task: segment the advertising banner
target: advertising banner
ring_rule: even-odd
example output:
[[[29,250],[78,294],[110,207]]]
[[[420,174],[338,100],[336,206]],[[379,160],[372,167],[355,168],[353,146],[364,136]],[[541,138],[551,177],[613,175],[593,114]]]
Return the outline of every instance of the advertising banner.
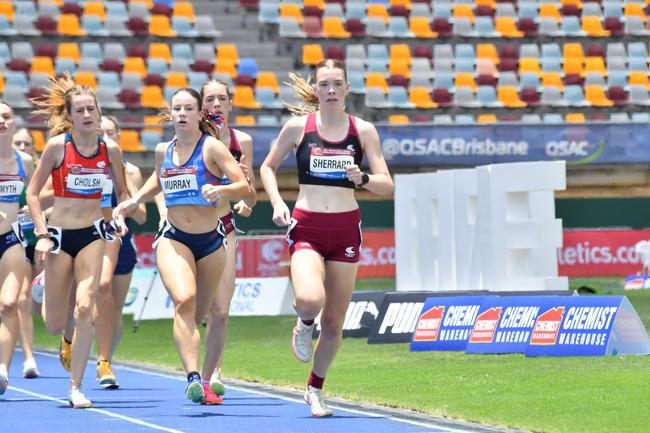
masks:
[[[548,303],[549,296],[523,296],[503,297],[499,296],[485,300],[478,315],[475,325],[472,330],[466,350],[467,353],[525,353],[538,316]]]
[[[368,338],[368,344],[391,343],[404,343],[410,341],[416,325],[425,300],[434,294],[434,292],[392,292],[386,293],[379,309],[379,313],[373,327],[370,331]]]
[[[383,153],[390,166],[410,167],[428,165],[470,166],[508,162],[566,160],[568,164],[650,163],[650,149],[646,146],[650,139],[650,124],[605,124],[591,123],[585,124],[537,125],[439,125],[377,126]],[[255,168],[260,166],[279,132],[279,127],[244,127],[243,130],[252,136],[255,147]],[[295,157],[292,153],[283,163],[282,167],[290,168],[295,167]]]
[[[480,311],[483,302],[491,298],[490,296],[454,296],[452,297],[431,297],[426,299],[413,334],[410,347],[410,351],[428,351],[432,350],[449,351],[465,351],[469,339]]]
[[[382,291],[357,291],[353,292],[351,301],[346,312],[343,328],[343,338],[354,337],[368,337],[371,328],[373,327],[379,313],[379,309],[382,303],[385,293]],[[320,315],[315,318],[316,325],[314,328],[313,338],[317,338],[320,333]]]

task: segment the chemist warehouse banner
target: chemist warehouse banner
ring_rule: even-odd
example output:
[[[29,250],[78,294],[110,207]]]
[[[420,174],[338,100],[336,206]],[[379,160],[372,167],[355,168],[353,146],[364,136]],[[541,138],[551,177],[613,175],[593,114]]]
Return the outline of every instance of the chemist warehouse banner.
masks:
[[[593,124],[587,125],[484,125],[442,126],[438,125],[406,126],[377,126],[383,152],[389,166],[404,166],[443,165],[466,166],[507,162],[550,160],[565,160],[571,164],[650,163],[650,149],[647,145],[650,140],[650,124]],[[255,147],[255,167],[261,165],[278,133],[280,128],[270,127],[242,128],[252,136]],[[283,167],[295,167],[295,158],[292,153],[283,163]]]
[[[411,341],[411,351],[444,350],[465,351],[469,353],[524,353],[528,356],[598,356],[626,354],[650,354],[650,341],[644,326],[630,302],[624,296],[522,296],[512,297],[478,296],[473,299],[466,297],[428,298],[423,307]]]

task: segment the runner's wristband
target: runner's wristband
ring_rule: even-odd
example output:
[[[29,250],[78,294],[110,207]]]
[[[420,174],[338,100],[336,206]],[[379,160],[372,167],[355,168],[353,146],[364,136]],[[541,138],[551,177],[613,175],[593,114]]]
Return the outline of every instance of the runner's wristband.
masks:
[[[367,184],[369,181],[369,175],[367,173],[363,172],[362,175],[362,180],[359,186],[363,186]]]
[[[40,234],[36,235],[36,239],[38,240],[43,239],[51,239],[51,237],[50,233],[46,233],[48,234]]]

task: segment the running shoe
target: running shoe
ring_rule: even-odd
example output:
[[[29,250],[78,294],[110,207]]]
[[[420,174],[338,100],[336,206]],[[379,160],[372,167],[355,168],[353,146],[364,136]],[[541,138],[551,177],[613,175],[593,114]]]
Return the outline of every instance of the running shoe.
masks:
[[[111,366],[110,361],[106,360],[102,360],[98,362],[96,369],[97,375],[97,379],[102,387],[102,388],[107,389],[118,389],[119,385],[113,372]]]
[[[8,386],[8,373],[6,367],[2,366],[1,368],[0,366],[0,395],[4,394]]]
[[[210,381],[210,388],[215,395],[220,396],[225,395],[225,387],[223,382],[221,378],[221,370],[219,367],[212,375]]]
[[[204,393],[204,398],[201,404],[206,405],[219,405],[223,404],[223,398],[217,395],[213,392],[209,383],[204,382],[202,385]]]
[[[312,336],[314,324],[308,326],[304,324],[302,320],[299,317],[293,330],[292,341],[292,351],[295,357],[300,361],[304,363],[309,362],[312,356],[313,347],[312,344]]]
[[[62,334],[59,350],[59,359],[62,366],[66,371],[71,372],[71,366],[72,350],[71,343],[66,342],[64,337]]]
[[[322,390],[311,386],[309,386],[305,392],[304,399],[307,404],[310,405],[312,417],[328,417],[333,415],[332,411],[325,402],[322,396]]]
[[[185,391],[186,398],[193,401],[195,403],[202,403],[205,398],[205,394],[203,386],[201,382],[200,375],[194,373],[188,380],[188,384]]]
[[[28,378],[30,379],[38,377],[40,373],[39,372],[34,358],[32,357],[33,358],[28,358],[24,360],[23,367],[23,376],[24,378]]]
[[[71,406],[76,409],[88,408],[92,408],[92,402],[86,398],[82,391],[80,386],[71,385],[69,389],[69,393],[68,400]]]

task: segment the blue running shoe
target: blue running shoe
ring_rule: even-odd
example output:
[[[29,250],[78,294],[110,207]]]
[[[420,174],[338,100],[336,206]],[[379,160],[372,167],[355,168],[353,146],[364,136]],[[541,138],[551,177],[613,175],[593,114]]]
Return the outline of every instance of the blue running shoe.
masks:
[[[185,392],[186,398],[196,403],[201,403],[205,400],[205,395],[200,376],[198,373],[192,373],[188,378],[188,384]]]

